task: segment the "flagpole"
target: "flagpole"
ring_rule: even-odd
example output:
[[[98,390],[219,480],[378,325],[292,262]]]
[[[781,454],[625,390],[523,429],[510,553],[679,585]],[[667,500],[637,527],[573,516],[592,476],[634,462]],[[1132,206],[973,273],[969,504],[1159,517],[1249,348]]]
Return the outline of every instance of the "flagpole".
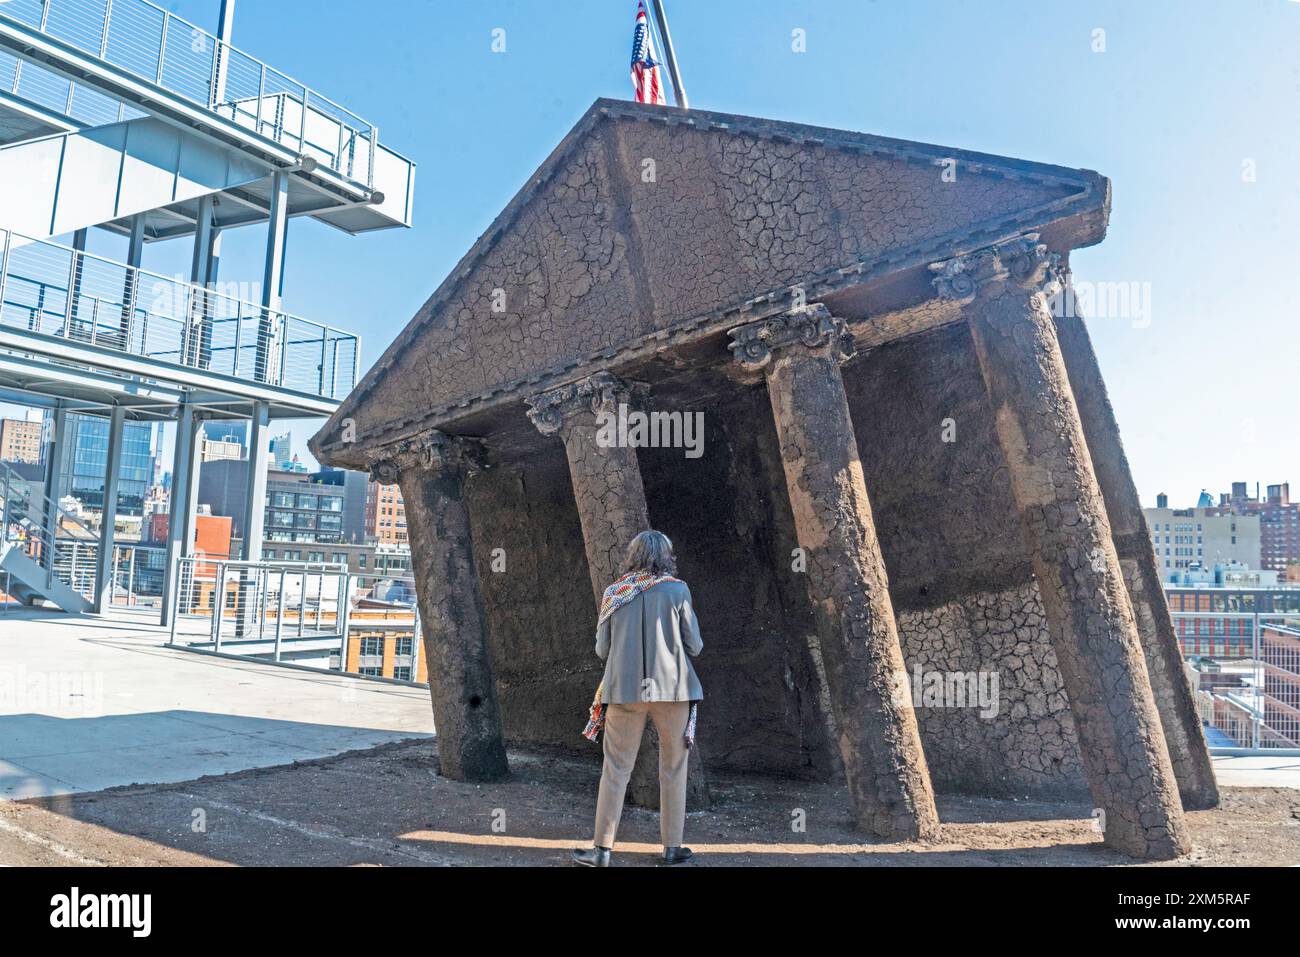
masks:
[[[662,0],[652,0],[652,4],[656,21],[663,45],[665,58],[673,88],[675,105],[683,109],[690,109],[685,89],[682,83],[663,5]]]

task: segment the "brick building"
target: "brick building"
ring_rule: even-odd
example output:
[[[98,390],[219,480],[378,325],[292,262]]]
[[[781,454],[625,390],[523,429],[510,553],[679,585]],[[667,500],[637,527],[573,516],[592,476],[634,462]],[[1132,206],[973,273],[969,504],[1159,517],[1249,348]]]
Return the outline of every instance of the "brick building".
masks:
[[[39,463],[42,458],[42,445],[43,421],[22,420],[6,418],[0,421],[0,461],[8,462]]]

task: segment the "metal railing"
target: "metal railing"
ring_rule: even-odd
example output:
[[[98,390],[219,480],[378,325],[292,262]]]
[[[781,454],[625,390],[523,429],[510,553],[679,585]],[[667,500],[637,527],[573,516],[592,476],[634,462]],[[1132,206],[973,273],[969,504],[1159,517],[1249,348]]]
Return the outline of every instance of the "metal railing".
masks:
[[[213,112],[302,155],[308,156],[352,181],[373,188],[378,128],[335,102],[189,22],[145,0],[10,0],[0,5],[0,18],[9,18],[108,63],[133,76]]]
[[[78,84],[35,63],[24,61],[9,53],[0,52],[0,91],[88,126],[99,126],[147,115],[141,111],[83,84]]]
[[[1171,611],[1185,658],[1189,658],[1188,671],[1201,720],[1211,732],[1210,751],[1220,753],[1236,749],[1297,751],[1300,747],[1300,630],[1288,641],[1279,641],[1276,635],[1290,631],[1285,622],[1298,616],[1289,612]]]
[[[89,600],[93,598],[98,550],[98,534],[83,524],[76,516],[65,510],[44,493],[43,487],[24,479],[6,464],[0,461],[0,517],[4,547],[16,546],[46,573],[46,585],[56,579]]]
[[[358,338],[353,334],[224,295],[215,288],[207,288],[149,272],[46,241],[0,230],[0,324],[163,362],[203,370],[334,399],[341,399],[355,384],[360,359]]]
[[[247,562],[199,555],[178,559],[168,644],[191,650],[321,670],[344,672],[359,677],[418,683],[422,650],[413,579],[352,573],[344,565],[289,562]]]

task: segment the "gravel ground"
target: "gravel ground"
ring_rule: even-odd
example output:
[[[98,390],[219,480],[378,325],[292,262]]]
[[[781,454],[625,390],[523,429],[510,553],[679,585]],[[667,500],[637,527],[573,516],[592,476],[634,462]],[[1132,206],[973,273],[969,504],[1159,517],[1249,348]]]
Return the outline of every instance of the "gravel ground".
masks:
[[[568,865],[568,849],[589,839],[600,767],[591,761],[536,751],[511,751],[511,778],[486,786],[440,779],[431,741],[409,741],[321,760],[157,786],[120,788],[59,798],[0,803],[0,863],[11,865]],[[938,800],[943,826],[938,842],[908,845],[865,842],[850,829],[847,795],[838,785],[712,774],[713,808],[687,817],[687,842],[699,855],[689,866],[836,865],[919,866],[1127,865],[1133,862],[1102,847],[1087,805],[947,796]],[[1300,865],[1300,791],[1278,788],[1225,788],[1221,808],[1188,815],[1196,849],[1176,865]],[[616,865],[652,865],[658,852],[657,814],[629,808],[623,818]]]

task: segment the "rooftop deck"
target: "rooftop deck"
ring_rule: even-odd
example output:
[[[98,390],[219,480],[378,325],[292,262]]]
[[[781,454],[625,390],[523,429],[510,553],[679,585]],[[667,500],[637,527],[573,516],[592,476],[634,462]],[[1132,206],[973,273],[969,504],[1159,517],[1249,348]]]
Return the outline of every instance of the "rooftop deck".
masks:
[[[149,618],[120,611],[111,617],[74,616],[12,607],[0,613],[0,687],[9,691],[0,697],[0,799],[16,799],[100,790],[123,785],[167,783],[327,756],[432,734],[432,714],[426,689],[202,655],[165,647],[168,633]]]
[[[339,865],[560,864],[589,834],[600,764],[593,758],[511,750],[512,777],[495,785],[460,783],[437,775],[436,750],[424,741],[433,725],[427,690],[167,649],[167,633],[149,620],[126,613],[101,618],[7,609],[0,619],[0,864],[267,865]],[[847,798],[841,785],[718,774],[713,780],[715,807],[689,816],[690,841],[703,861],[734,865],[1124,865],[1132,862],[1102,847],[1087,805],[940,796],[943,838],[932,846],[864,842],[847,827]],[[1220,783],[1226,786],[1223,808],[1190,815],[1198,853],[1177,863],[1294,864],[1300,852],[1290,813],[1300,781],[1300,759],[1234,758],[1215,761]],[[629,807],[620,836],[620,863],[652,864],[658,851],[656,814]],[[788,822],[789,806],[809,808],[810,833],[791,837]],[[493,830],[493,808],[509,808],[508,833]],[[193,827],[196,809],[204,813],[204,828]]]

